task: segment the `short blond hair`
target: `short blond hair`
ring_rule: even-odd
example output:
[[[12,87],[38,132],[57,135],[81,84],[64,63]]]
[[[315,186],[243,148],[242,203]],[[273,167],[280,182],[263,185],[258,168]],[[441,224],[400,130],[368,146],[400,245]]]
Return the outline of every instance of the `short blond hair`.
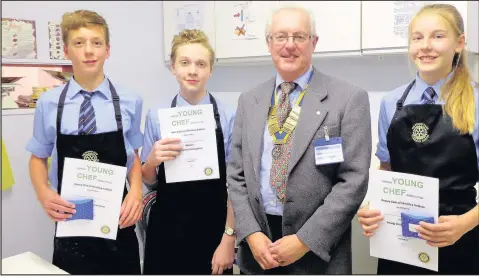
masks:
[[[107,45],[109,45],[110,39],[109,29],[105,19],[97,13],[93,11],[87,10],[76,10],[76,11],[63,14],[61,23],[62,39],[65,45],[67,45],[68,38],[69,32],[73,30],[77,30],[83,27],[88,28],[95,26],[103,29],[105,34],[105,41]]]
[[[193,44],[197,43],[202,45],[209,51],[210,55],[210,66],[212,67],[214,63],[215,59],[215,53],[211,45],[207,36],[203,31],[196,29],[188,30],[190,29],[186,29],[179,33],[180,34],[175,35],[172,41],[172,46],[170,55],[170,59],[173,64],[176,60],[176,53],[179,47],[186,44]]]

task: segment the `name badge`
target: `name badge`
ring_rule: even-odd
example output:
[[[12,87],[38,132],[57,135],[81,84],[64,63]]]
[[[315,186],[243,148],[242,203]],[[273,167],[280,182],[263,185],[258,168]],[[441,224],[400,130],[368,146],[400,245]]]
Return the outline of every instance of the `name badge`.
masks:
[[[328,137],[319,139],[314,142],[315,154],[315,165],[322,165],[335,163],[339,163],[344,161],[342,146],[342,137],[335,137],[331,138]]]

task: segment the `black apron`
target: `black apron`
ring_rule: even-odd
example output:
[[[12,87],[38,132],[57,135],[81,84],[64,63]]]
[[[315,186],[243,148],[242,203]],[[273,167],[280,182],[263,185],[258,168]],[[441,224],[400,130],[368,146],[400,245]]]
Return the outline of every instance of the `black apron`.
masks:
[[[157,178],[158,182],[156,201],[151,208],[146,235],[144,265],[143,274],[212,274],[211,263],[215,250],[220,244],[225,227],[227,211],[226,166],[223,134],[217,104],[211,93],[210,100],[213,105],[216,128],[216,136],[220,178],[216,179],[171,183],[166,183],[163,162],[159,167]],[[172,108],[176,106],[176,96],[171,103]]]
[[[397,108],[387,134],[387,143],[390,156],[392,171],[439,178],[439,215],[462,215],[476,206],[476,191],[474,187],[476,182],[479,178],[476,150],[472,135],[468,134],[461,135],[453,127],[451,118],[443,112],[441,105],[431,104],[415,104],[403,106],[405,99],[416,81],[413,81],[407,88],[403,95],[397,102]],[[450,246],[439,248],[439,274],[479,274],[479,226],[464,235],[454,244]],[[378,259],[378,274],[436,274],[435,271],[384,259]],[[412,137],[412,128],[417,123],[424,123],[428,129],[427,134],[420,131],[426,128],[418,128],[415,138],[420,142],[415,142]]]
[[[133,226],[122,229],[118,229],[117,240],[112,240],[93,237],[68,237],[54,238],[53,264],[71,274],[141,274],[138,240]],[[88,151],[93,151],[98,153],[99,162],[126,167],[127,159],[123,133],[122,120],[120,108],[120,99],[110,81],[109,82],[115,113],[115,118],[117,125],[117,131],[86,135],[69,135],[61,134],[61,124],[64,105],[69,83],[66,84],[60,96],[57,113],[56,129],[57,139],[58,169],[58,193],[61,194],[61,189],[64,161],[64,157],[83,159],[82,154]],[[123,195],[123,201],[127,193],[126,184]]]

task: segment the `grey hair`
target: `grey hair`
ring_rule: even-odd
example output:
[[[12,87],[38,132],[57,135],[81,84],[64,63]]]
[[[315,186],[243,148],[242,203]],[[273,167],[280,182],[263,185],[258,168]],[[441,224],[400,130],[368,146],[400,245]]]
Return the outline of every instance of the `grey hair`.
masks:
[[[311,10],[308,9],[301,5],[300,5],[293,3],[289,3],[287,4],[283,4],[279,6],[274,8],[269,15],[266,22],[265,35],[267,38],[270,34],[270,33],[273,17],[278,13],[283,10],[300,10],[307,14],[308,14],[310,26],[310,34],[314,36],[317,36],[316,29],[316,24],[315,17]]]

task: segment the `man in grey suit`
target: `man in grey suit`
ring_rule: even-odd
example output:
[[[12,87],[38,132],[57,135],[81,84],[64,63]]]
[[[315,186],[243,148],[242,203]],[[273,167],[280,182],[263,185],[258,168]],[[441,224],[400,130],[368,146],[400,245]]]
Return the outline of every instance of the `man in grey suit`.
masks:
[[[366,91],[319,72],[312,65],[312,55],[318,40],[315,30],[314,17],[306,10],[298,6],[283,6],[273,12],[266,29],[266,39],[277,73],[275,77],[240,95],[232,139],[230,161],[228,165],[227,178],[236,221],[239,266],[241,271],[248,274],[351,274],[351,222],[366,193],[371,154],[371,133],[369,99]]]

